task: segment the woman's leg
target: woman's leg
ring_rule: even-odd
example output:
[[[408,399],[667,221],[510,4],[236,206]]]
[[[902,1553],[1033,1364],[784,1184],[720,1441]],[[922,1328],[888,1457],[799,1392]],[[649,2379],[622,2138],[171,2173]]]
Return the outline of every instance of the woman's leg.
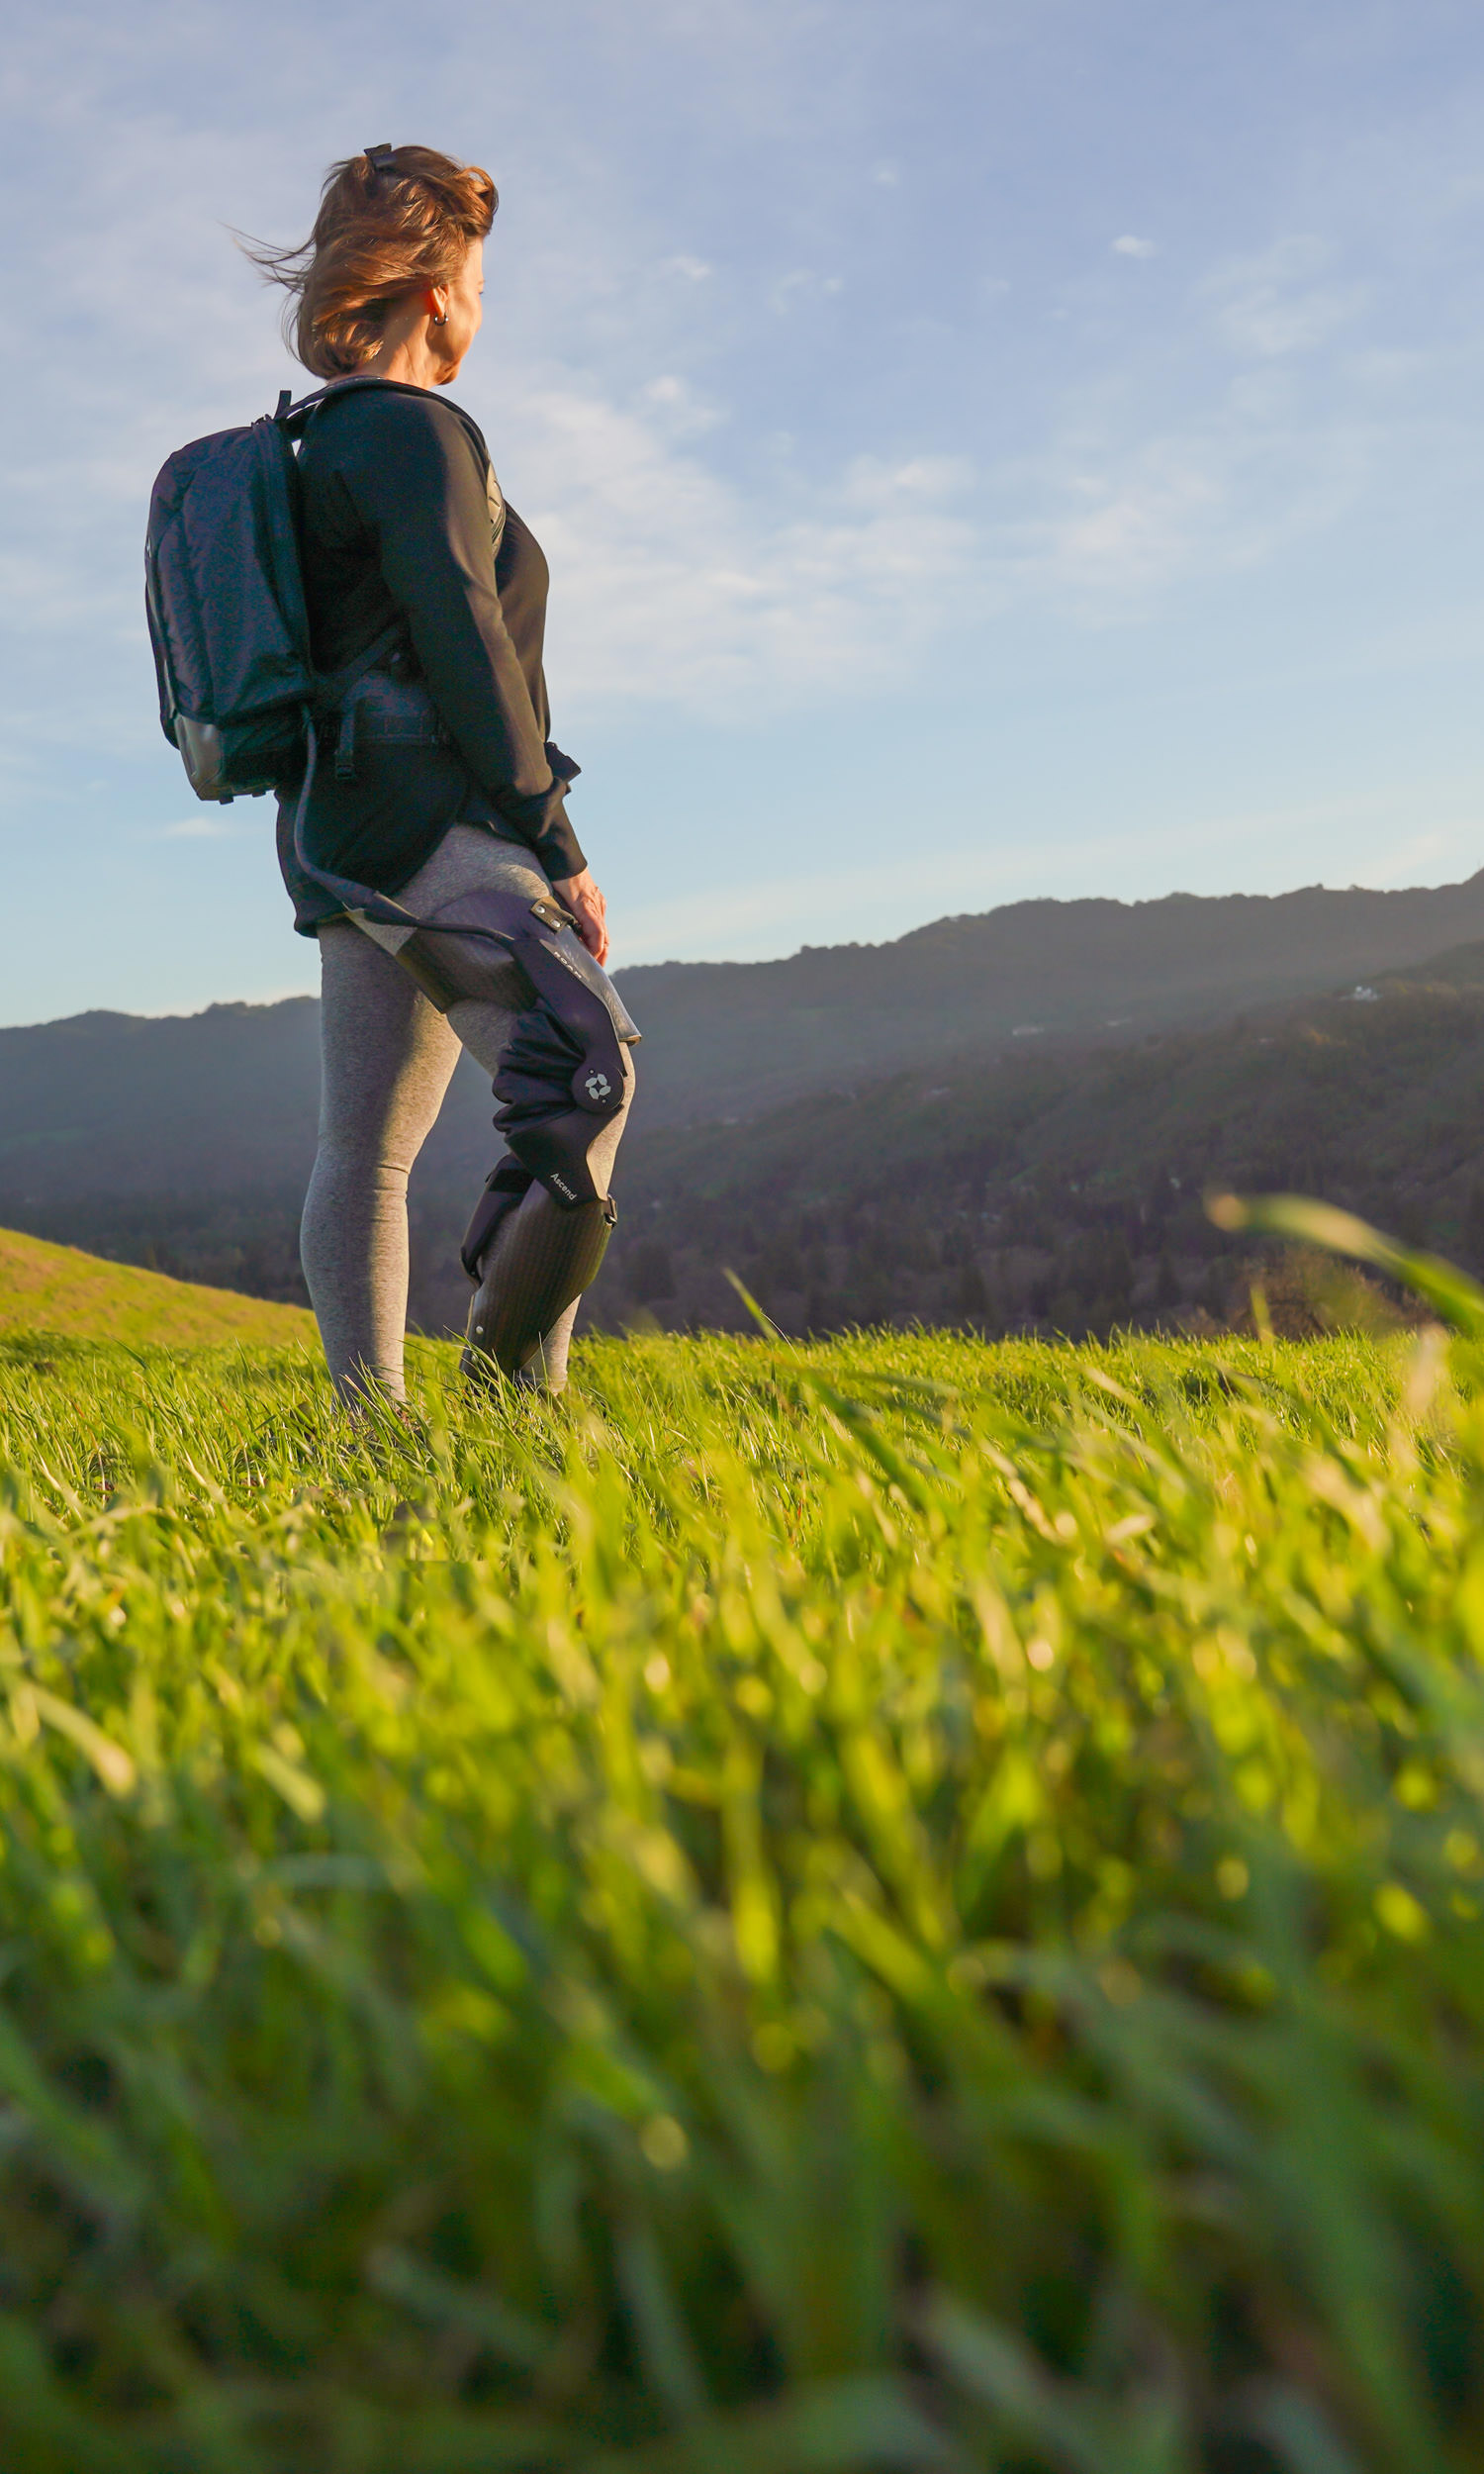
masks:
[[[497,1005],[466,999],[451,1006],[446,1018],[464,1044],[494,1080],[515,1016]],[[581,1301],[580,1295],[565,1306],[543,1335],[538,1353],[515,1380],[524,1386],[557,1395],[567,1387],[570,1345]],[[633,1068],[627,1047],[620,1051],[624,1074],[624,1098],[621,1110],[602,1125],[587,1155],[598,1193],[606,1195],[633,1093]],[[510,1220],[557,1209],[538,1183],[530,1189]],[[516,1251],[525,1233],[510,1225],[497,1233],[496,1246],[507,1259]],[[499,1265],[491,1266],[498,1284]]]
[[[427,863],[397,898],[416,916],[430,919],[473,889],[524,893],[534,900],[550,894],[550,886],[527,851],[474,826],[453,826]],[[445,1022],[493,1079],[498,1072],[516,1017],[505,1004],[467,998],[450,1005]],[[560,1392],[566,1385],[568,1353],[580,1297],[563,1307],[543,1334],[539,1352],[517,1379],[531,1387]],[[628,1048],[622,1050],[625,1090],[622,1109],[602,1124],[588,1156],[597,1190],[605,1196],[633,1092],[633,1068]],[[499,1232],[486,1268],[498,1285],[501,1256],[515,1253],[520,1238],[511,1223],[557,1209],[541,1185],[535,1185]]]
[[[396,962],[346,919],[322,927],[322,1094],[319,1150],[303,1212],[301,1258],[332,1380],[344,1397],[372,1387],[399,1401],[405,1397],[404,1353],[409,1267],[406,1191],[412,1166],[437,1114],[459,1054],[459,1038]]]

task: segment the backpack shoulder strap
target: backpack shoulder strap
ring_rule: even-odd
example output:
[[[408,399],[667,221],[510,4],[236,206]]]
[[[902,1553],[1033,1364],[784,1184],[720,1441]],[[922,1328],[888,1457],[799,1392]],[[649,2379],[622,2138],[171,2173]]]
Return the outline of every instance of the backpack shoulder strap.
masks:
[[[317,413],[326,405],[352,393],[376,388],[391,392],[401,392],[396,383],[373,377],[361,377],[351,375],[330,382],[309,396],[294,402],[288,389],[282,390],[272,420],[290,436],[299,435]],[[407,392],[420,393],[424,390],[411,390]]]
[[[323,710],[341,709],[352,692],[386,654],[409,639],[406,619],[399,614],[363,650],[335,671],[319,673],[319,702]]]

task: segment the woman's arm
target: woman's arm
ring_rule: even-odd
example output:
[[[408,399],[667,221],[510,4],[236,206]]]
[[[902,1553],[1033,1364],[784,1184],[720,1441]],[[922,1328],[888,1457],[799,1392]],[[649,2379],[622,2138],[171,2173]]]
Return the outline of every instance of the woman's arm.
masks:
[[[453,409],[399,392],[384,402],[367,390],[354,445],[339,468],[358,514],[376,540],[381,574],[394,601],[407,618],[414,646],[435,703],[476,780],[554,881],[591,885],[583,855],[563,805],[566,784],[552,773],[522,671],[503,618],[495,577],[485,471],[477,446]]]

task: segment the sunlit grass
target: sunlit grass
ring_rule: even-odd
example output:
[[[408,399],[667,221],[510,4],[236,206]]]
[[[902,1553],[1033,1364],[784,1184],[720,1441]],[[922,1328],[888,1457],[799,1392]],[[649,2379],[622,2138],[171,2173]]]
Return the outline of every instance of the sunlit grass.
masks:
[[[410,2474],[572,2465],[660,2474],[947,2466],[1082,2474],[1459,2474],[1483,2460],[1484,2128],[1480,1900],[1484,1887],[1484,1423],[1470,1364],[1422,1342],[1065,1348],[874,1333],[811,1349],[726,1339],[587,1344],[572,1406],[470,1402],[443,1348],[415,1351],[416,1421],[347,1428],[307,1354],[120,1352],[15,1344],[0,1364],[0,2460],[7,2468]]]

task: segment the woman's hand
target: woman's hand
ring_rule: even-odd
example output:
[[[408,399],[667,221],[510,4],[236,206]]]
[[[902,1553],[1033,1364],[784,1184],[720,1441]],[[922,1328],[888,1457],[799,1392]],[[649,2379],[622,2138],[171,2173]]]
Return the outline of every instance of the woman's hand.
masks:
[[[583,943],[599,964],[604,964],[609,950],[605,899],[589,870],[585,868],[580,874],[565,880],[553,880],[553,889],[558,899],[574,915]]]

